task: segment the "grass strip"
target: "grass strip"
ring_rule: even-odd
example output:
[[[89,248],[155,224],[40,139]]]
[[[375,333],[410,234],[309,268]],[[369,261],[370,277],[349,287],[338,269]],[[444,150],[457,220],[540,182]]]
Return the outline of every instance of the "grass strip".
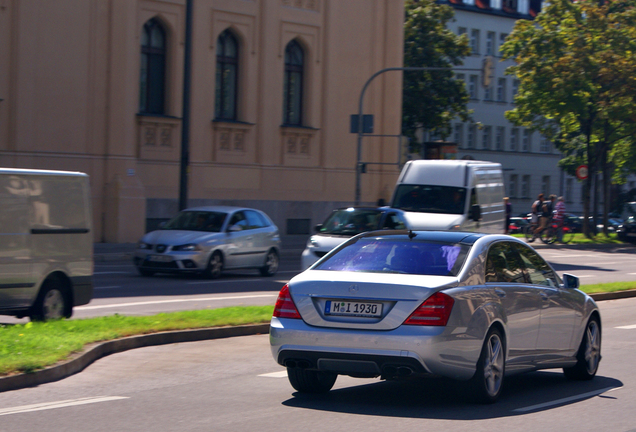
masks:
[[[619,291],[632,290],[636,289],[636,281],[629,282],[620,282],[597,284],[583,285],[580,287],[581,291],[589,294],[600,293],[604,293],[615,292]]]
[[[116,339],[129,336],[167,331],[263,323],[269,322],[273,312],[273,306],[248,306],[166,313],[150,316],[129,316],[117,315],[85,319],[63,320],[42,323],[36,322],[13,325],[0,325],[0,376],[32,372],[55,364],[82,350],[88,344]]]
[[[603,244],[610,244],[619,245],[628,244],[618,239],[617,235],[614,233],[610,233],[608,237],[603,234],[598,234],[590,238],[586,237],[583,233],[574,233],[571,239],[567,244],[573,245],[576,244],[586,245]],[[525,239],[525,234],[512,234],[512,236],[521,239]],[[537,239],[537,243],[542,241]]]
[[[34,322],[12,325],[0,325],[0,376],[32,372],[55,364],[68,358],[73,354],[81,351],[88,344],[116,339],[129,336],[147,334],[166,331],[205,328],[270,322],[274,306],[247,306],[166,313],[150,316],[125,316],[116,314],[111,316],[84,319],[64,320],[42,323]],[[585,285],[581,285],[581,290],[589,294],[620,291],[636,289],[636,281]]]

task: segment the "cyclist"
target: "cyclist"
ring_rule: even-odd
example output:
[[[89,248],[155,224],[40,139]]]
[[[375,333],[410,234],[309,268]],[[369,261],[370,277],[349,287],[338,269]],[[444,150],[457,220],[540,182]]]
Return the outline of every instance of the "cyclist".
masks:
[[[566,209],[563,196],[559,196],[557,199],[557,202],[555,206],[555,210],[554,214],[553,219],[557,226],[557,232],[558,240],[561,241],[562,239],[562,230],[564,225],[565,219],[565,215]]]
[[[551,220],[553,215],[553,209],[555,198],[557,197],[553,194],[549,196],[549,200],[542,201],[541,205],[541,209],[539,222],[539,226],[535,229],[534,234],[534,238],[538,237],[543,230],[547,227]]]
[[[535,201],[532,205],[531,210],[531,218],[530,229],[532,229],[532,237],[527,239],[528,242],[533,242],[536,236],[536,232],[538,228],[539,216],[541,213],[541,209],[543,201],[544,195],[543,193],[540,193]]]

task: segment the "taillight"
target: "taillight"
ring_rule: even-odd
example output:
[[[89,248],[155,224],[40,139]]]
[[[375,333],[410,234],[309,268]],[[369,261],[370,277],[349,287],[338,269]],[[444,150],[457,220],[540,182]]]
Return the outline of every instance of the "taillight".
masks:
[[[302,319],[290,295],[287,283],[280,291],[276,302],[274,311],[272,316],[279,318],[283,318]]]
[[[441,292],[437,292],[430,297],[415,310],[403,324],[408,325],[439,326],[446,326],[454,303],[453,298]]]

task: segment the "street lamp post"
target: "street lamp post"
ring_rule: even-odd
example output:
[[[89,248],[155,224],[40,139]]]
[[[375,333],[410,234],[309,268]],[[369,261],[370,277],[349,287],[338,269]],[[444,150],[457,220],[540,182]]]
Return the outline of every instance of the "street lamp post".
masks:
[[[373,74],[366,82],[363,87],[361,92],[359,101],[358,122],[357,153],[356,174],[355,197],[355,205],[360,205],[361,189],[361,178],[363,162],[361,161],[363,128],[363,106],[364,94],[371,81],[379,75],[389,71],[418,71],[453,70],[449,67],[391,67],[382,69]],[[483,69],[462,68],[456,70],[469,71],[482,71]]]
[[[185,36],[183,81],[182,110],[181,145],[180,170],[179,199],[179,211],[187,208],[188,194],[189,156],[189,138],[190,116],[191,71],[192,30],[192,16],[193,0],[186,0],[185,23]]]

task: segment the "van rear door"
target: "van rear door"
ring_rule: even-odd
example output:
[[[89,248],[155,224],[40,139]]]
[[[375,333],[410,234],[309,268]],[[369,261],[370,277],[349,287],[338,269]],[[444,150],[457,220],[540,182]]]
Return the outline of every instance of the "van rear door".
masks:
[[[27,307],[28,303],[29,293],[33,290],[35,282],[33,277],[30,246],[28,199],[28,185],[25,179],[16,175],[0,174],[0,227],[0,310],[12,308]]]

